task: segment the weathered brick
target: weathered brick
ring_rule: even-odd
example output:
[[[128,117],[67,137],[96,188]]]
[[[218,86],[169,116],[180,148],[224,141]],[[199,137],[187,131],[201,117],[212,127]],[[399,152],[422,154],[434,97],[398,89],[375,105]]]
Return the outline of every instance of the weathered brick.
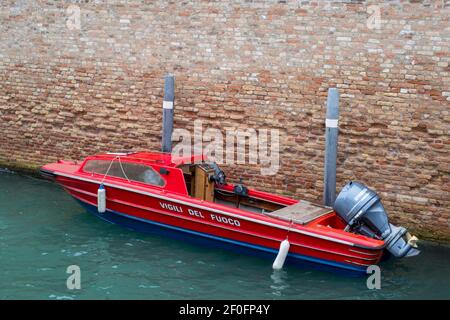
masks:
[[[340,129],[338,157],[338,187],[350,180],[360,180],[379,192],[392,219],[403,223],[430,238],[450,239],[450,180],[449,176],[450,86],[448,18],[450,7],[442,5],[443,1],[431,1],[432,6],[420,1],[300,1],[256,1],[214,2],[189,0],[181,2],[153,1],[70,1],[66,3],[3,0],[0,10],[0,163],[20,162],[36,166],[61,158],[79,159],[92,153],[121,149],[160,150],[161,112],[164,74],[172,73],[176,76],[175,126],[192,130],[194,120],[201,119],[205,128],[280,128],[280,170],[278,176],[261,176],[259,165],[225,166],[228,176],[243,177],[245,182],[261,189],[320,202],[323,184],[324,121],[327,88],[335,86],[340,89]],[[69,4],[79,5],[81,14],[80,29],[69,28],[66,9]],[[369,28],[367,8],[370,4],[381,5],[381,22],[379,28]]]

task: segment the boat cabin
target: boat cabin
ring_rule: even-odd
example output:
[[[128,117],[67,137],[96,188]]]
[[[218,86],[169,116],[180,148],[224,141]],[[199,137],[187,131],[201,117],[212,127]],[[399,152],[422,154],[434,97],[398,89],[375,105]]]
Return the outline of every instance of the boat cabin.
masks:
[[[195,155],[191,157],[173,157],[169,154],[139,152],[141,153],[109,153],[88,157],[80,167],[80,172],[88,175],[123,181],[152,188],[163,189],[167,192],[171,192],[210,202],[218,203],[233,207],[255,212],[269,212],[285,207],[282,204],[253,197],[249,194],[238,194],[232,185],[226,183],[218,184],[216,176],[218,167],[206,162],[203,155]]]
[[[329,208],[315,205],[306,201],[299,201],[247,188],[241,184],[232,185],[225,182],[225,176],[215,163],[208,163],[203,155],[195,155],[191,157],[174,157],[170,154],[138,152],[140,153],[107,153],[86,158],[79,170],[80,173],[103,179],[107,177],[109,181],[117,181],[129,183],[152,189],[163,190],[168,193],[173,193],[250,212],[260,213],[303,224],[307,223],[321,216],[333,211]]]

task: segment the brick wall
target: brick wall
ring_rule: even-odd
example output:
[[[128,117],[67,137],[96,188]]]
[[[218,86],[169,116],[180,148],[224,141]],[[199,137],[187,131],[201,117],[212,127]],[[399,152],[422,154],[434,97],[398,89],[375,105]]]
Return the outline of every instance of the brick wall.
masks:
[[[324,124],[326,93],[329,87],[339,87],[341,108],[338,165],[338,187],[350,179],[362,181],[380,193],[393,221],[407,226],[427,238],[450,240],[450,142],[449,138],[450,74],[450,3],[446,1],[230,1],[18,1],[2,0],[0,9],[0,164],[9,166],[34,167],[61,158],[79,159],[95,152],[120,149],[160,149],[163,74],[172,73],[176,76],[176,127],[192,129],[192,120],[202,119],[205,126],[217,128],[275,128],[280,130],[281,168],[277,176],[261,177],[258,166],[227,167],[228,175],[242,176],[247,184],[260,188],[320,202],[323,184]],[[77,7],[80,11],[79,26],[76,19]],[[380,8],[381,23],[375,16]]]

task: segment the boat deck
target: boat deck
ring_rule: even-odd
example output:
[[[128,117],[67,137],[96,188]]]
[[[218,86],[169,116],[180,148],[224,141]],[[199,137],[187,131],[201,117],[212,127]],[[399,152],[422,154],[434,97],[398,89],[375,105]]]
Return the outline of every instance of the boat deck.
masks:
[[[329,213],[333,212],[332,208],[317,205],[307,201],[299,201],[298,203],[291,205],[275,211],[269,212],[265,212],[266,215],[304,225],[320,217]]]

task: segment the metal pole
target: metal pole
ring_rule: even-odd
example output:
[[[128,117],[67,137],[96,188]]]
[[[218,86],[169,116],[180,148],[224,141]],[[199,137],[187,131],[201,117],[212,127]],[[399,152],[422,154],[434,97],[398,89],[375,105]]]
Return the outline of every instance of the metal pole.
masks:
[[[339,94],[337,88],[329,88],[327,101],[326,124],[326,148],[325,153],[324,176],[324,181],[323,202],[325,206],[333,207],[336,196],[336,169],[337,153],[339,106]]]
[[[164,90],[163,109],[162,146],[162,151],[169,153],[172,151],[172,143],[171,141],[173,129],[174,109],[173,111],[174,101],[174,75],[166,75],[165,78]]]

